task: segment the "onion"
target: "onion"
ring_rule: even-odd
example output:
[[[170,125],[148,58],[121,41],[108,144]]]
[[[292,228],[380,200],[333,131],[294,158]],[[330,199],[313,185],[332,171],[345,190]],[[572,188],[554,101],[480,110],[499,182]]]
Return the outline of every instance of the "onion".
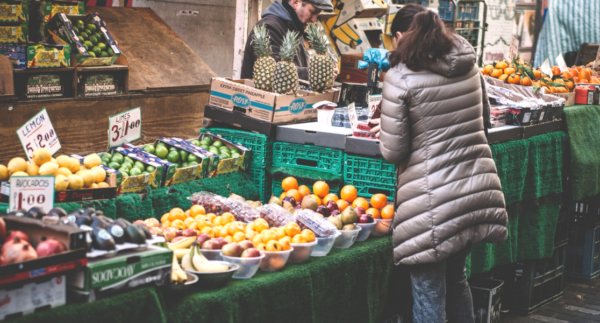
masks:
[[[29,242],[29,238],[28,235],[21,231],[15,230],[11,230],[6,238],[6,242],[8,242],[12,240],[16,237],[18,237],[22,240]]]
[[[19,263],[30,260],[37,259],[38,255],[32,246],[26,241],[16,237],[14,240],[10,241],[8,248],[4,249],[4,245],[2,254],[0,258],[2,265],[5,265]]]
[[[53,255],[62,253],[66,251],[66,246],[61,242],[54,238],[50,238],[39,243],[36,249],[38,257],[45,257]]]

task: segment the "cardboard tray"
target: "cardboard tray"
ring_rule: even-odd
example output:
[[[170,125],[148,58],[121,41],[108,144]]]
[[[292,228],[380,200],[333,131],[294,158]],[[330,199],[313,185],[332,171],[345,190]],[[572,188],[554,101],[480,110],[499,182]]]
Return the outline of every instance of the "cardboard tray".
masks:
[[[19,230],[24,232],[29,235],[32,246],[36,246],[41,241],[42,237],[53,237],[64,243],[67,247],[68,251],[57,255],[35,259],[21,263],[0,266],[0,285],[25,281],[37,277],[80,269],[87,264],[86,251],[86,234],[82,230],[66,226],[48,224],[40,220],[28,218],[12,216],[6,216],[2,218],[6,221],[7,230]]]
[[[166,241],[164,237],[156,235],[151,239],[146,239],[146,243],[141,245],[126,242],[122,244],[117,244],[115,250],[108,251],[104,250],[98,250],[94,249],[86,254],[87,258],[90,259],[102,257],[114,257],[120,252],[135,250],[138,251],[142,251],[147,249],[149,245],[152,245],[164,242]]]
[[[382,155],[379,148],[380,144],[380,140],[367,139],[351,136],[346,139],[345,152],[347,153],[360,155],[372,157],[381,157]]]
[[[219,175],[229,173],[236,172],[241,169],[244,170],[248,169],[252,155],[251,150],[239,144],[234,143],[223,138],[219,136],[211,134],[210,131],[206,133],[201,133],[198,140],[202,141],[203,137],[210,137],[213,141],[218,140],[222,142],[226,146],[230,149],[235,148],[241,151],[240,157],[234,158],[221,159],[219,158],[216,175]],[[192,146],[202,152],[207,151],[199,147],[195,146],[190,143],[188,144]],[[192,140],[187,140],[186,143]]]
[[[310,144],[323,147],[338,149],[345,149],[347,140],[352,134],[352,129],[328,126],[316,122],[293,125],[283,125],[277,127],[275,140],[292,143],[305,144]]]
[[[519,126],[511,125],[506,125],[506,126],[495,128],[488,129],[488,134],[487,138],[488,140],[488,144],[493,144],[503,142],[523,139],[523,127]]]
[[[545,122],[529,126],[523,126],[523,139],[531,138],[531,137],[561,130],[562,120],[557,120],[553,121]]]

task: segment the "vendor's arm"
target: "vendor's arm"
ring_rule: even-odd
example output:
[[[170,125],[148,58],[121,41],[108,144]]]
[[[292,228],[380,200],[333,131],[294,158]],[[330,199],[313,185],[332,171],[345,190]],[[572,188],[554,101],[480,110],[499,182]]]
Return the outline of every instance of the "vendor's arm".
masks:
[[[382,92],[383,98],[381,105],[381,115],[380,126],[381,128],[379,136],[380,142],[380,150],[383,156],[387,161],[396,163],[400,162],[410,154],[410,130],[408,104],[409,99],[409,92],[406,83],[398,69],[392,69],[386,75],[385,81]]]
[[[485,80],[482,74],[480,72],[480,78],[482,93],[482,97],[483,113],[482,113],[485,132],[486,132],[487,135],[487,130],[491,127],[490,116],[490,107],[489,98],[487,92]]]

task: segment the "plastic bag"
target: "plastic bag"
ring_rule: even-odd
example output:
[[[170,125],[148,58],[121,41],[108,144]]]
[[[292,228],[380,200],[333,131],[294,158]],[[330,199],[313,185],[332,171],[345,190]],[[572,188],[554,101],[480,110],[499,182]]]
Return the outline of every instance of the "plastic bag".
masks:
[[[295,222],[295,216],[291,213],[284,209],[280,206],[271,202],[270,204],[263,205],[260,209],[260,217],[266,220],[271,228],[284,226],[288,223]]]
[[[240,221],[246,223],[252,222],[260,217],[260,212],[244,201],[239,199],[233,199],[227,198],[226,205],[229,209],[229,212],[233,214],[236,220],[236,221]]]
[[[332,237],[338,234],[338,230],[334,225],[311,210],[305,209],[295,211],[296,221],[302,229],[309,229],[314,232],[317,237]]]

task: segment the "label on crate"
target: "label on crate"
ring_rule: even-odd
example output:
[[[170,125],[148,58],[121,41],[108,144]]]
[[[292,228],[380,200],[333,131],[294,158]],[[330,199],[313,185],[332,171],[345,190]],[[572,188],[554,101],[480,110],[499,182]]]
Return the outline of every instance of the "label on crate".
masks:
[[[47,75],[38,75],[29,77],[27,83],[26,96],[28,99],[39,98],[63,97],[63,90],[60,77],[58,75],[50,74]]]
[[[108,148],[112,148],[117,147],[125,143],[137,140],[141,138],[141,107],[140,107],[109,117],[108,144]]]
[[[19,177],[11,177],[10,185],[9,206],[9,211],[13,211],[21,209],[26,209],[28,210],[33,207],[41,207],[44,212],[50,211],[54,206],[55,176],[27,176]]]
[[[512,62],[514,58],[518,55],[519,41],[515,36],[513,36],[511,42],[509,49],[508,56],[508,61],[511,62]]]
[[[18,136],[29,160],[31,161],[34,150],[38,148],[47,148],[53,156],[61,147],[60,143],[54,129],[47,112],[45,108],[19,128],[17,131]]]
[[[86,78],[84,86],[84,92],[86,97],[108,95],[116,95],[117,93],[115,81],[113,75],[103,74],[96,75],[92,75]]]

